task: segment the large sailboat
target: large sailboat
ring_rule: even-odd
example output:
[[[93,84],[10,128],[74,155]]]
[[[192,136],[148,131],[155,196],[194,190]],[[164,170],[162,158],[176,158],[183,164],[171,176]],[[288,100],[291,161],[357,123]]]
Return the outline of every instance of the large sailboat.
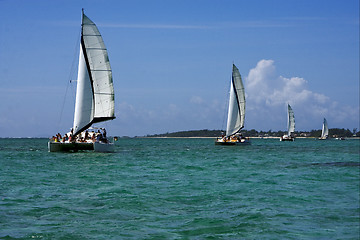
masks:
[[[321,138],[320,136],[319,140],[324,140],[328,139],[329,132],[328,127],[327,121],[324,117],[322,128]]]
[[[92,150],[102,152],[108,152],[113,150],[113,144],[107,140],[105,129],[94,129],[90,128],[93,124],[110,120],[115,119],[114,108],[114,92],[112,74],[108,54],[101,35],[96,25],[86,16],[82,9],[82,17],[81,34],[80,49],[78,71],[76,95],[73,128],[63,136],[59,134],[48,142],[48,147],[50,152],[65,151]]]
[[[295,139],[294,135],[295,129],[295,120],[294,113],[290,105],[288,103],[288,124],[287,122],[288,128],[288,132],[286,136],[286,134],[280,138],[280,141],[294,141]]]
[[[232,77],[230,86],[230,90],[228,112],[226,134],[216,139],[215,144],[218,145],[243,145],[250,144],[249,138],[244,138],[240,132],[243,127],[244,129],[245,111],[245,95],[244,86],[238,69],[233,63],[232,73]]]

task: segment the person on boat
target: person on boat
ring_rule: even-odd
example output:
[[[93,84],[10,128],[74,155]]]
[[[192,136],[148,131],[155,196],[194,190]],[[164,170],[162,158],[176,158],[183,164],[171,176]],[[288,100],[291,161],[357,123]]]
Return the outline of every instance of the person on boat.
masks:
[[[74,142],[77,140],[75,138],[71,133],[69,137],[69,142]]]
[[[96,137],[96,142],[100,142],[102,139],[103,138],[101,133],[100,132],[99,130]]]
[[[94,132],[91,138],[91,141],[94,142],[96,141],[95,133]]]
[[[242,137],[240,134],[238,135],[237,136],[237,141],[241,141]]]
[[[106,138],[106,129],[105,128],[101,129],[103,130],[103,138]]]
[[[221,132],[221,138],[220,138],[223,142],[224,140],[224,135],[225,137],[224,132]]]
[[[225,141],[225,137],[224,132],[221,132],[221,139],[220,137],[221,141]]]
[[[84,139],[87,140],[89,138],[89,134],[87,130],[85,131],[85,135]]]
[[[100,142],[107,143],[107,138],[105,138],[103,134],[102,134],[99,130],[96,138],[96,142]]]
[[[57,133],[56,135],[55,142],[60,142],[60,141],[62,138],[60,134],[61,133]]]

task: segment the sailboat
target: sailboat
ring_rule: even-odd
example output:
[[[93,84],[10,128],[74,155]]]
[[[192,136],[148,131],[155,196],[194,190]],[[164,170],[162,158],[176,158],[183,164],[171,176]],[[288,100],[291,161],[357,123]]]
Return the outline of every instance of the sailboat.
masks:
[[[243,145],[250,144],[249,138],[244,138],[240,132],[243,127],[244,129],[245,111],[245,92],[243,83],[238,68],[233,64],[231,81],[230,88],[229,102],[228,111],[226,134],[216,139],[215,144],[218,145]]]
[[[280,138],[280,141],[294,141],[295,139],[294,135],[295,129],[295,120],[294,113],[290,105],[288,103],[288,132],[286,136],[286,134]]]
[[[329,133],[327,121],[324,117],[322,128],[321,138],[320,136],[319,140],[324,140],[328,139],[328,135]]]
[[[59,134],[48,142],[48,148],[50,152],[65,151],[92,150],[102,152],[108,152],[113,150],[113,144],[108,141],[106,137],[106,133],[105,129],[97,129],[89,128],[94,124],[115,119],[114,108],[114,92],[112,74],[107,50],[104,44],[103,39],[96,25],[84,13],[82,9],[82,16],[81,35],[79,59],[77,83],[74,118],[73,127],[70,132],[66,133],[63,137]]]

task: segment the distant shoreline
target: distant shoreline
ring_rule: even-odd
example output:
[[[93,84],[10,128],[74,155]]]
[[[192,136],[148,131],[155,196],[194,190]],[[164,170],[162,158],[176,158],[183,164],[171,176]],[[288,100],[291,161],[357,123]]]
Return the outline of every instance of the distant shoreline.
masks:
[[[215,139],[218,137],[165,137],[149,137],[143,136],[141,137],[134,137],[137,138],[143,138],[160,139]],[[278,139],[281,137],[248,137],[251,139]],[[316,139],[319,137],[295,137],[295,139]],[[344,139],[360,139],[360,137],[347,137]],[[328,140],[335,139],[333,140],[338,140],[335,138],[329,138]]]
[[[203,137],[199,136],[185,137],[168,137],[164,136],[162,137],[158,137],[148,136],[150,137],[145,136],[125,137],[114,136],[110,136],[109,139],[115,138],[122,139],[137,139],[135,138],[142,139],[146,139],[144,138],[153,139],[215,139],[221,137]],[[50,138],[44,137],[0,137],[0,139],[46,139],[48,140]],[[281,137],[271,137],[273,136],[265,137],[258,137],[254,136],[256,137],[248,137],[251,139],[278,139]],[[318,137],[295,137],[295,139],[318,139]],[[360,140],[360,137],[345,137],[346,140]],[[327,140],[338,140],[335,138],[330,138]]]
[[[192,130],[173,132],[168,132],[160,134],[151,134],[140,136],[136,136],[134,137],[147,138],[215,138],[219,137],[223,135],[225,131],[223,130],[212,130],[205,129],[201,130]],[[279,138],[287,133],[287,131],[258,131],[254,129],[249,130],[243,129],[241,132],[243,136],[258,139],[256,138],[267,139],[275,139]],[[329,130],[329,138],[339,138],[341,137],[348,138],[360,137],[360,133],[355,127],[352,132],[348,129],[344,129],[334,128]],[[295,138],[319,138],[321,135],[321,130],[313,130],[309,131],[294,131]]]
[[[135,138],[155,138],[162,139],[166,138],[193,139],[191,138],[215,139],[220,137],[224,134],[225,130],[212,130],[204,129],[202,130],[193,130],[173,132],[167,132],[167,133],[138,136],[113,135],[108,137],[112,138],[115,137],[120,139]],[[282,131],[258,131],[254,129],[248,130],[243,129],[241,132],[243,136],[248,137],[254,139],[278,139],[288,132]],[[346,139],[360,139],[360,133],[355,127],[352,132],[348,129],[344,129],[334,128],[329,130],[329,139],[334,139],[342,137]],[[312,130],[310,131],[295,131],[295,138],[304,139],[318,139],[321,135],[321,130]],[[47,139],[50,137],[0,137],[0,139],[26,139],[30,138],[35,139],[40,139],[44,138]]]

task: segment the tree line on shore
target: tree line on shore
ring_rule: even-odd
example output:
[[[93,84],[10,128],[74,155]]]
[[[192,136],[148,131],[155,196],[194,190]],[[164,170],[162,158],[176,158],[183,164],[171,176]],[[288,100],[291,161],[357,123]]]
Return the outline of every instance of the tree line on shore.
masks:
[[[226,132],[223,130],[211,130],[205,129],[203,130],[199,130],[181,131],[169,133],[169,132],[161,134],[157,134],[142,136],[145,137],[219,137]],[[265,131],[258,131],[254,129],[248,130],[243,129],[241,132],[245,137],[280,137],[287,133],[286,131],[271,131],[273,130]],[[329,138],[344,137],[360,137],[360,132],[356,128],[352,131],[348,129],[333,128],[329,130]],[[295,137],[314,137],[316,138],[321,136],[321,130],[313,130],[309,131],[295,131]]]

